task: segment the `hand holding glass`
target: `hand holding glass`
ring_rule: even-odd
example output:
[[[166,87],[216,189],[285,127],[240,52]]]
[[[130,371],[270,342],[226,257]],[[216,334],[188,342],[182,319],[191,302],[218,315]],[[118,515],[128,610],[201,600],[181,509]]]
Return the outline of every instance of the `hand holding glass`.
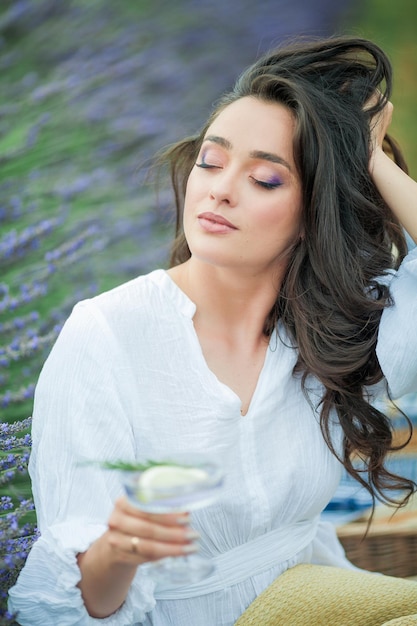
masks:
[[[144,462],[140,470],[133,467],[122,471],[122,480],[129,502],[134,506],[145,512],[158,513],[189,512],[212,504],[216,499],[222,485],[223,476],[218,465],[211,461],[195,455],[171,457],[163,461]],[[212,573],[214,566],[210,560],[196,554],[182,557],[167,557],[147,565],[154,572],[158,582],[180,585],[199,581]]]

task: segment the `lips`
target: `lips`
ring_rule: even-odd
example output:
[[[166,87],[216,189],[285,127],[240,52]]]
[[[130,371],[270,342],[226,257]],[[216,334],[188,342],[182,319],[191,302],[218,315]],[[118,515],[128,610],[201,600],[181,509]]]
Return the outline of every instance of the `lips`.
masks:
[[[214,227],[222,228],[229,230],[237,230],[237,227],[222,216],[209,212],[205,212],[198,215],[198,219],[199,219],[201,223],[205,224],[208,226],[210,222]]]

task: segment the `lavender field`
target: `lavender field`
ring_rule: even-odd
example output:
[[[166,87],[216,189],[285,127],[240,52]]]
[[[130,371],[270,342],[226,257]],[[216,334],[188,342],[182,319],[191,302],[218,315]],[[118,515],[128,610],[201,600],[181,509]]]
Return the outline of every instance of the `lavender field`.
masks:
[[[347,0],[204,0],[163,1],[132,0],[3,0],[0,7],[0,593],[0,624],[14,623],[5,610],[6,591],[14,580],[37,533],[26,468],[30,445],[30,418],[34,386],[45,357],[75,302],[165,263],[172,230],[170,211],[171,198],[163,183],[158,195],[148,174],[151,158],[159,148],[199,129],[216,98],[231,85],[239,72],[262,52],[293,34],[331,34],[349,29],[359,15],[357,3]]]

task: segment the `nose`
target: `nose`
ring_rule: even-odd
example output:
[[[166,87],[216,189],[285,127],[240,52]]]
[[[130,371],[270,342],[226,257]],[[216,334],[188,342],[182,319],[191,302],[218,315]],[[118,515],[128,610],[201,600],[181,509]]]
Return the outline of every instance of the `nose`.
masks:
[[[211,182],[210,192],[210,196],[217,204],[226,204],[230,206],[235,206],[237,202],[237,196],[238,190],[236,178],[232,171],[220,170],[215,176]]]

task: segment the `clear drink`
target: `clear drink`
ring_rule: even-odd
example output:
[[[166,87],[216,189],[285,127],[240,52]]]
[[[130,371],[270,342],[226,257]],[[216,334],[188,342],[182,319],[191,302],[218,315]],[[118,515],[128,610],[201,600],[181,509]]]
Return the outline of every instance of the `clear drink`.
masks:
[[[218,468],[214,463],[207,462],[191,465],[183,465],[166,463],[154,466],[144,471],[123,472],[123,483],[129,501],[135,506],[144,511],[155,513],[163,513],[192,511],[209,505],[215,501],[222,486],[222,477]]]
[[[223,482],[223,474],[218,464],[196,455],[182,456],[159,461],[145,461],[138,470],[132,465],[129,470],[123,469],[121,473],[122,481],[128,500],[136,507],[146,512],[155,513],[190,512],[211,505],[218,498]],[[196,554],[180,557],[169,557],[147,564],[148,569],[152,571],[157,582],[161,585],[180,585],[199,581],[212,573],[214,569],[213,561]]]

